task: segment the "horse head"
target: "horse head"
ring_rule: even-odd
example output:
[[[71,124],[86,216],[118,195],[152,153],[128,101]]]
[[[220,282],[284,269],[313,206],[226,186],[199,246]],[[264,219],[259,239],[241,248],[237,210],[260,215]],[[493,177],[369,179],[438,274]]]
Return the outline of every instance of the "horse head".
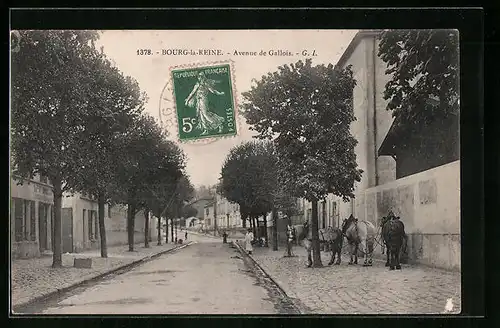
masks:
[[[347,231],[351,224],[357,221],[357,219],[351,214],[349,217],[349,218],[343,220],[341,228],[342,234],[345,235]]]

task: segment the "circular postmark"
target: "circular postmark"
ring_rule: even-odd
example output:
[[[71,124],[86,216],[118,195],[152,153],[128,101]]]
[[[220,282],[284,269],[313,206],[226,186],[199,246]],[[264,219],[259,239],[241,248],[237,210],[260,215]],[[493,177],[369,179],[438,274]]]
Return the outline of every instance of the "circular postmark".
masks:
[[[10,48],[11,52],[16,53],[20,51],[20,46],[21,36],[19,32],[15,30],[12,30],[10,34]]]
[[[171,67],[169,79],[163,87],[159,102],[159,119],[161,127],[170,135],[175,135],[179,142],[197,145],[205,145],[219,140],[236,136],[240,130],[236,98],[236,90],[234,86],[234,71],[232,61],[201,63]]]

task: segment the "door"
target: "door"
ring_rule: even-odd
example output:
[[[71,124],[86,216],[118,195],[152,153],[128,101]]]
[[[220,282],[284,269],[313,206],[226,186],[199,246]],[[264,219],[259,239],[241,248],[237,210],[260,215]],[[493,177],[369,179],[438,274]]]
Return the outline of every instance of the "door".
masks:
[[[46,204],[39,202],[39,208],[38,212],[39,216],[39,248],[41,252],[48,249],[47,244],[47,209]]]
[[[62,232],[63,250],[62,248],[63,253],[72,253],[73,251],[73,239],[72,235],[73,231],[73,223],[72,208],[63,208],[62,211]]]
[[[321,205],[321,209],[323,220],[322,225],[324,230],[325,228],[326,230],[326,201],[322,201],[324,202]]]

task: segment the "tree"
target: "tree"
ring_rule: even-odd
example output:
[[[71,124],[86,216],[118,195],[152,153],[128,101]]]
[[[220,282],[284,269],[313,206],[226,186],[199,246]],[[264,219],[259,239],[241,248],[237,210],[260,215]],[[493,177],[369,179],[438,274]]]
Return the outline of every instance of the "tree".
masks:
[[[198,210],[194,207],[191,205],[185,205],[182,211],[184,219],[185,218],[196,217],[198,214]]]
[[[101,257],[107,257],[106,232],[104,220],[105,203],[110,204],[114,193],[121,187],[117,184],[116,169],[116,163],[112,160],[117,157],[116,139],[125,133],[131,126],[133,121],[142,111],[147,96],[141,93],[137,81],[129,77],[124,77],[117,68],[112,66],[110,62],[103,53],[101,47],[101,53],[95,53],[93,72],[92,91],[89,95],[88,105],[92,110],[88,111],[86,117],[81,118],[88,123],[84,126],[86,133],[79,146],[79,152],[86,155],[79,157],[80,163],[76,168],[74,174],[67,179],[73,187],[73,190],[94,195],[98,201],[98,218],[101,243]]]
[[[458,30],[388,30],[381,33],[378,54],[387,65],[386,73],[392,77],[386,84],[384,92],[384,99],[389,100],[387,109],[393,111],[393,116],[400,118],[403,123],[414,124],[414,122],[440,119],[452,115],[458,115],[459,111],[459,58],[459,45]],[[427,102],[430,97],[438,100],[438,104],[432,105]]]
[[[357,142],[350,132],[350,123],[355,120],[352,105],[352,95],[355,82],[351,68],[335,69],[332,64],[312,66],[312,62],[309,58],[305,62],[299,61],[295,64],[281,66],[277,71],[266,75],[252,87],[250,91],[243,93],[244,100],[242,111],[251,129],[258,132],[257,139],[272,139],[276,147],[278,162],[278,179],[286,193],[295,197],[302,197],[313,203],[311,224],[313,247],[313,267],[322,266],[319,245],[317,203],[329,193],[342,197],[346,201],[353,197],[354,183],[360,181],[362,171],[358,169],[354,149]]]
[[[85,127],[89,126],[85,120],[94,109],[89,104],[89,97],[94,91],[94,68],[96,51],[93,42],[98,39],[98,33],[91,31],[67,31],[20,31],[19,52],[12,54],[11,69],[11,146],[16,173],[25,178],[32,178],[36,174],[47,176],[52,183],[54,196],[53,257],[52,267],[62,267],[61,222],[61,200],[63,192],[72,190],[71,184],[67,182],[79,166],[81,154],[79,150],[80,142],[86,136]]]
[[[171,231],[171,239],[174,243],[174,219],[179,218],[182,214],[182,210],[187,202],[189,202],[195,195],[195,190],[188,177],[184,172],[180,177],[171,195],[169,195],[169,202],[168,207],[165,208],[165,213],[168,223],[168,218],[170,218],[171,223],[170,227]],[[168,234],[168,226],[167,228],[167,236]]]
[[[178,146],[171,142],[166,141],[164,133],[151,116],[143,115],[134,121],[133,127],[120,139],[121,144],[118,148],[120,155],[116,157],[118,168],[118,180],[124,192],[120,196],[120,202],[127,204],[127,223],[129,251],[134,250],[135,214],[141,209],[149,210],[150,201],[161,177],[181,178],[184,166],[184,155]]]
[[[384,99],[389,100],[386,109],[392,112],[394,119],[393,133],[402,145],[412,145],[412,153],[426,159],[433,166],[441,165],[459,159],[459,47],[458,31],[450,30],[435,30],[388,30],[381,33],[378,54],[387,65],[386,73],[391,77],[385,86]],[[441,140],[437,144],[434,140]]]
[[[221,175],[222,178],[220,188],[221,194],[231,202],[239,204],[242,220],[249,218],[251,226],[255,232],[258,227],[257,218],[266,214],[272,210],[273,206],[273,195],[275,184],[273,177],[272,170],[269,170],[269,166],[273,160],[270,150],[271,144],[268,142],[263,142],[251,141],[232,148],[226,158],[222,168]]]

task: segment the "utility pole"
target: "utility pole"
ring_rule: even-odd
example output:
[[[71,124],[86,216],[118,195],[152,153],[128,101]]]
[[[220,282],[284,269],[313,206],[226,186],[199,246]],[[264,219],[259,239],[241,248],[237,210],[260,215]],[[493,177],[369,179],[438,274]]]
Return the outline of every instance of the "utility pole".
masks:
[[[229,229],[229,220],[230,214],[229,213],[225,214],[227,215],[227,229]]]

